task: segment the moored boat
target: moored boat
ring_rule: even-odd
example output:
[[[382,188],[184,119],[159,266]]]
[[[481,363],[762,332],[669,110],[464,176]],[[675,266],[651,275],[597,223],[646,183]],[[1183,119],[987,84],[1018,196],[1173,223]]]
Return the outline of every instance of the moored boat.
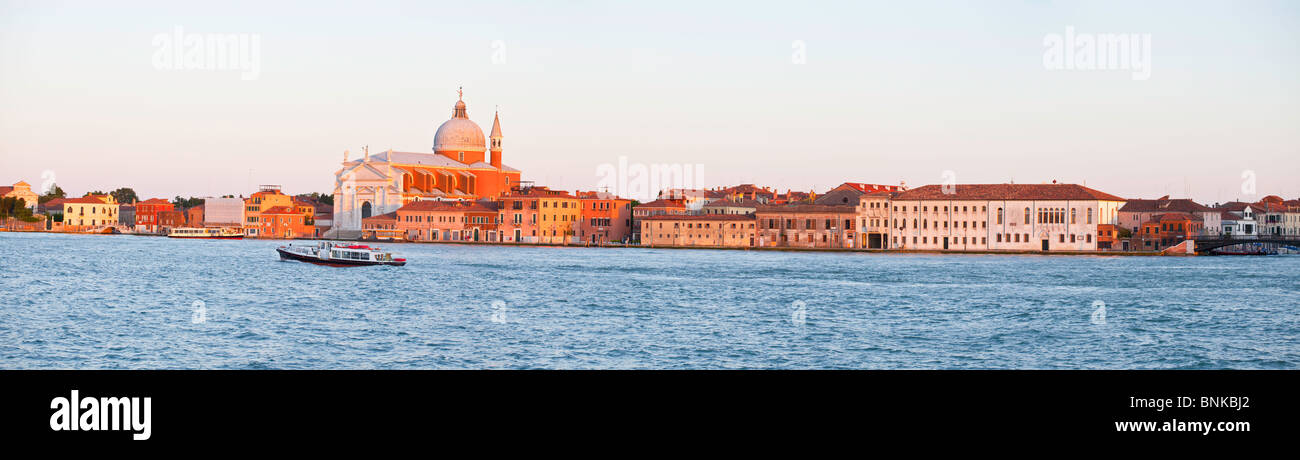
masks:
[[[171,238],[198,239],[242,239],[244,236],[241,230],[227,227],[215,228],[217,227],[198,228],[183,227],[172,229],[167,236]]]
[[[335,242],[320,242],[314,245],[306,246],[280,246],[277,250],[282,260],[294,260],[321,265],[334,266],[360,266],[381,265],[404,266],[407,260],[403,258],[394,258],[391,253],[382,251],[377,247],[349,243]]]

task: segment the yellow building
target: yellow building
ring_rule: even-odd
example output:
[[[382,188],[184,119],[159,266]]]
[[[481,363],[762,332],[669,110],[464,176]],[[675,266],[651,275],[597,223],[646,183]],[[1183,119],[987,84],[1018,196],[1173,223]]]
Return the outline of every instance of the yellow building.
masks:
[[[296,209],[295,200],[290,196],[282,193],[279,186],[265,185],[256,193],[245,199],[245,220],[244,225],[245,235],[251,237],[263,237],[260,233],[263,226],[262,212],[274,208],[283,207]],[[275,235],[266,235],[264,237],[271,238]]]
[[[567,193],[556,191],[547,191],[546,195],[538,197],[539,207],[537,211],[538,243],[558,244],[575,243],[580,242],[575,234],[581,219],[581,209],[580,200],[576,197]]]
[[[68,231],[77,231],[117,225],[118,221],[118,203],[109,195],[88,195],[81,198],[63,200],[63,221],[64,229]]]
[[[38,195],[31,190],[31,186],[23,181],[19,181],[12,186],[0,186],[0,198],[18,198],[24,201],[25,206],[34,210],[38,204]]]

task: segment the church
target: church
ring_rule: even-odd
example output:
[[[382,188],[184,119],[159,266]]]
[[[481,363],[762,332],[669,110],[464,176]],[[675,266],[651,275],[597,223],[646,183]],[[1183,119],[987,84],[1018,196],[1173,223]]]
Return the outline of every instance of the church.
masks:
[[[390,213],[410,202],[425,200],[474,200],[499,197],[518,185],[521,171],[502,164],[502,137],[499,114],[495,114],[490,135],[486,138],[480,126],[469,119],[462,92],[450,119],[441,124],[434,137],[432,153],[402,152],[390,150],[373,155],[366,148],[361,159],[349,160],[345,150],[342,166],[335,174],[333,227],[327,237],[351,237],[360,233],[363,218]]]

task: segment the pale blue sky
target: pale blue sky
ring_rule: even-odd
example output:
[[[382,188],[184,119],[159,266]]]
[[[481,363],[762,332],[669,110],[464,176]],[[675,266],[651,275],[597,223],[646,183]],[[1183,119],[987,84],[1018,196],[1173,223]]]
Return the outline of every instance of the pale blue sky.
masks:
[[[0,0],[0,181],[38,184],[47,169],[70,194],[132,185],[143,197],[245,193],[258,183],[282,184],[289,193],[328,191],[344,149],[429,151],[436,126],[450,116],[458,86],[464,85],[470,117],[488,130],[494,105],[501,107],[506,163],[524,171],[524,179],[569,190],[595,187],[597,166],[627,156],[632,163],[703,163],[707,186],[750,182],[800,190],[824,190],[845,181],[918,185],[941,182],[944,170],[955,171],[958,182],[1077,182],[1126,197],[1185,196],[1211,202],[1269,194],[1300,195],[1300,2],[985,1],[981,2],[505,2],[17,2]],[[153,67],[153,37],[179,26],[189,33],[258,33],[261,43],[260,79],[242,82],[238,71],[160,71]],[[1135,82],[1127,71],[1049,71],[1043,67],[1044,35],[1064,33],[1068,25],[1080,33],[1151,34],[1151,79]],[[1243,170],[1256,171],[1258,195],[1241,193]],[[807,44],[807,64],[790,64],[795,39]],[[506,43],[506,63],[492,63],[495,39]]]

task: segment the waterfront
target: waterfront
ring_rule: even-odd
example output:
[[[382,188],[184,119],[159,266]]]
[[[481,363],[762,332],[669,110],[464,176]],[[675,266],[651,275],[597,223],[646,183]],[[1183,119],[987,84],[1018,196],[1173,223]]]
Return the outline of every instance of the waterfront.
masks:
[[[1300,359],[1300,257],[1139,257],[893,254],[381,244],[411,261],[406,267],[332,268],[278,260],[274,248],[285,241],[194,241],[129,236],[0,233],[0,368],[567,368],[1297,368]],[[1105,305],[1104,321],[1095,315],[1099,302]]]

